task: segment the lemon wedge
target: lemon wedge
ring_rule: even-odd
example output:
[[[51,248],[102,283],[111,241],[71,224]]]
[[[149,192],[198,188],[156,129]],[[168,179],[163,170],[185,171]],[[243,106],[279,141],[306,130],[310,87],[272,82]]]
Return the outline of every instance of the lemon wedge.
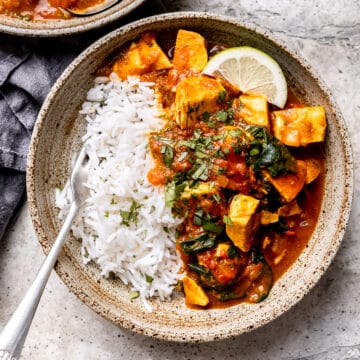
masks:
[[[280,108],[283,108],[287,99],[287,85],[285,77],[278,63],[271,57],[265,53],[255,48],[244,46],[226,49],[220,52],[210,59],[207,65],[203,71],[204,74],[217,77],[220,76],[244,93],[251,94],[261,95],[267,98],[268,102],[275,105]]]

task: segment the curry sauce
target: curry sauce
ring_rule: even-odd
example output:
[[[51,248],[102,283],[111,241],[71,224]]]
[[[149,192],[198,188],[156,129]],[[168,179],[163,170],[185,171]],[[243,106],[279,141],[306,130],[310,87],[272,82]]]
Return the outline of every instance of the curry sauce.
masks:
[[[5,15],[30,21],[33,20],[45,20],[68,19],[72,17],[71,13],[65,10],[67,8],[71,8],[75,10],[82,10],[101,3],[105,0],[0,0],[0,13]]]
[[[122,80],[128,75],[139,76],[145,81],[152,81],[158,95],[164,126],[159,132],[149,134],[149,147],[154,163],[147,176],[151,184],[164,188],[166,205],[172,209],[173,215],[183,219],[177,230],[177,249],[180,253],[185,274],[182,283],[187,305],[193,308],[212,308],[229,306],[242,302],[259,303],[267,297],[274,282],[294,263],[308,243],[315,228],[320,211],[324,186],[324,166],[325,159],[322,142],[325,135],[325,114],[321,106],[313,107],[302,104],[290,90],[284,109],[275,108],[262,94],[244,94],[222,78],[201,74],[209,58],[226,47],[221,44],[208,44],[200,34],[179,29],[175,43],[164,49],[158,45],[155,33],[146,33],[123,49],[121,55],[101,72],[115,71]]]

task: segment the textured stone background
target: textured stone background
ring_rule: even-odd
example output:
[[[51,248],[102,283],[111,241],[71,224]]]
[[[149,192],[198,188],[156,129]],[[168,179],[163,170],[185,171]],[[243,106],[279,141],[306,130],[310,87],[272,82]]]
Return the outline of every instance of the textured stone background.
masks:
[[[355,199],[348,229],[340,250],[326,274],[315,288],[294,308],[273,322],[251,333],[230,340],[207,344],[178,344],[162,342],[131,333],[116,326],[100,317],[80,302],[65,286],[56,274],[52,275],[35,318],[23,351],[23,359],[87,359],[91,360],[100,359],[245,359],[329,359],[360,358],[360,341],[360,242],[357,236],[360,232],[358,203],[359,183],[356,178],[355,187]],[[358,90],[360,77],[360,2],[356,0],[340,0],[331,2],[323,0],[221,0],[162,0],[167,11],[191,10],[206,11],[238,18],[268,29],[288,44],[289,48],[296,50],[311,64],[330,88],[339,105],[348,126],[353,148],[355,167],[355,173],[359,168],[360,142],[360,94]],[[43,259],[43,254],[37,242],[25,203],[19,215],[0,245],[0,328],[4,324],[29,285]],[[130,17],[135,18],[162,10],[158,2],[149,1],[146,5]]]

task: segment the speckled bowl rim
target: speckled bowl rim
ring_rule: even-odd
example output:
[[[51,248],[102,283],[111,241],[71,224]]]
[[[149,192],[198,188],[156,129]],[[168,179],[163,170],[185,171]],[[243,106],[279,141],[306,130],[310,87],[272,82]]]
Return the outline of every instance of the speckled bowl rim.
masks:
[[[269,30],[265,30],[247,22],[213,14],[201,12],[177,12],[153,16],[132,23],[113,31],[94,43],[79,55],[68,67],[53,87],[42,107],[34,129],[28,158],[27,177],[27,189],[29,208],[33,223],[44,251],[48,251],[48,241],[42,227],[39,210],[36,205],[35,180],[35,169],[36,153],[40,139],[40,135],[46,113],[54,100],[58,90],[64,82],[84,59],[92,54],[111,38],[120,36],[140,26],[164,20],[195,18],[200,18],[204,20],[213,20],[226,23],[244,28],[257,34],[279,47],[304,67],[309,74],[316,82],[331,105],[336,118],[340,136],[344,145],[345,169],[346,176],[344,180],[344,194],[341,204],[343,210],[339,215],[336,228],[336,233],[331,243],[333,247],[322,257],[322,262],[318,264],[310,277],[306,278],[293,297],[283,304],[262,317],[260,321],[243,326],[239,330],[235,327],[229,332],[222,332],[217,329],[187,333],[185,328],[180,338],[175,330],[173,334],[168,328],[163,331],[148,324],[144,327],[140,324],[134,324],[126,318],[126,313],[122,319],[112,319],[101,304],[94,304],[89,297],[85,294],[63,274],[60,267],[56,266],[56,271],[68,287],[87,305],[101,315],[123,327],[142,334],[164,340],[180,342],[203,342],[223,339],[236,336],[253,330],[270,322],[286,312],[303,298],[315,285],[328,268],[339,248],[345,232],[350,215],[353,193],[353,162],[351,146],[346,126],[338,107],[332,96],[330,91],[308,63],[296,52],[288,48],[281,40],[277,39]]]
[[[0,14],[0,32],[1,32],[13,35],[31,37],[53,37],[77,34],[81,33],[104,26],[127,15],[146,1],[147,0],[132,0],[130,3],[124,6],[120,3],[98,14],[92,16],[76,17],[66,20],[34,21],[27,21],[6,16]]]

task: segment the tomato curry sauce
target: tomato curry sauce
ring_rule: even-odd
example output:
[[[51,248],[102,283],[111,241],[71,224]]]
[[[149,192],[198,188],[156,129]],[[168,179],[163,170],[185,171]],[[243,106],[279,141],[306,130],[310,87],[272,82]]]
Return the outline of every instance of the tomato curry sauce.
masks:
[[[271,105],[261,94],[244,94],[222,78],[201,74],[210,57],[225,48],[218,44],[209,45],[201,35],[190,31],[178,30],[175,47],[163,50],[157,43],[154,33],[146,33],[126,47],[109,69],[123,79],[130,75],[139,75],[145,81],[152,81],[158,94],[164,126],[159,132],[149,134],[149,148],[155,164],[148,174],[148,180],[155,186],[164,187],[166,206],[171,208],[174,215],[183,219],[177,230],[177,248],[181,255],[185,275],[181,283],[188,306],[207,308],[228,306],[243,301],[256,303],[266,299],[273,284],[294,262],[307,244],[315,228],[321,205],[323,189],[324,157],[322,143],[325,133],[325,114],[321,106],[309,107],[301,104],[290,91],[284,110]]]
[[[103,2],[105,0],[0,0],[0,13],[9,16],[19,18],[30,21],[33,20],[68,19],[72,17],[71,13],[65,10],[67,8],[71,8],[75,10],[82,10]]]

